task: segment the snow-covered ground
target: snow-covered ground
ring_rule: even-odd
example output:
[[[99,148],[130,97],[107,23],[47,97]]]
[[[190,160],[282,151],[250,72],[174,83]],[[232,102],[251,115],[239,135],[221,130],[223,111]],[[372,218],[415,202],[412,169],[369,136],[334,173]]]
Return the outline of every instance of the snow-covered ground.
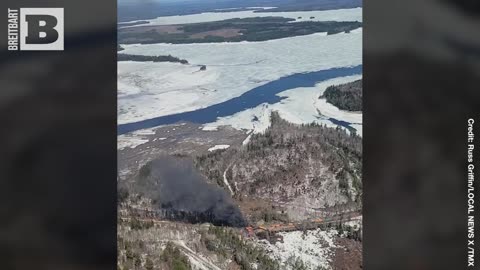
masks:
[[[117,150],[121,150],[127,148],[127,147],[134,148],[149,141],[149,139],[146,135],[154,135],[155,131],[152,129],[142,129],[144,130],[139,130],[131,133],[118,136],[117,137]]]
[[[256,87],[291,74],[316,71],[339,67],[355,66],[362,63],[362,29],[357,29],[348,34],[327,35],[323,33],[259,42],[188,44],[172,44],[122,45],[125,49],[124,53],[144,55],[172,55],[188,60],[190,64],[139,62],[118,62],[118,123],[123,124],[202,108],[234,98]],[[207,65],[207,70],[199,71],[199,65]],[[357,13],[361,16],[361,8]]]
[[[357,216],[359,217],[352,218],[352,220],[345,222],[344,225],[349,226],[355,230],[355,231],[360,230],[362,230],[363,220],[363,216]]]
[[[183,254],[187,256],[191,265],[193,270],[220,270],[222,269],[216,266],[216,265],[207,258],[189,248],[183,240],[175,241],[177,245],[183,252]]]
[[[239,18],[264,17],[268,17],[272,16],[279,17],[291,18],[297,21],[362,21],[362,8],[353,8],[349,9],[339,9],[333,10],[311,11],[285,12],[261,12],[257,13],[252,10],[227,12],[210,12],[195,14],[159,17],[154,19],[146,20],[141,21],[147,21],[150,23],[133,26],[126,26],[129,27],[133,27],[149,25],[163,25],[182,24],[206,22],[219,21],[228,19]],[[124,22],[126,23],[139,22],[138,21]],[[310,17],[315,17],[311,19]]]
[[[213,130],[222,125],[229,125],[235,128],[240,129],[253,130],[254,133],[262,132],[270,125],[270,121],[269,117],[272,111],[278,111],[281,117],[290,122],[300,124],[314,122],[332,127],[337,127],[327,118],[333,118],[356,124],[352,125],[357,130],[358,135],[362,135],[362,113],[343,111],[331,104],[327,103],[325,99],[318,99],[329,85],[336,85],[353,81],[360,79],[361,75],[350,76],[337,78],[318,83],[313,87],[307,87],[291,89],[277,94],[278,96],[285,97],[281,102],[274,104],[262,104],[254,108],[242,111],[231,116],[219,118],[216,122],[204,125],[204,130]],[[324,116],[319,119],[319,112]]]
[[[226,149],[230,147],[230,145],[216,145],[208,149],[209,152],[216,151],[214,150]]]
[[[279,242],[272,244],[265,240],[259,241],[258,244],[267,250],[270,256],[282,263],[282,269],[291,270],[295,269],[292,264],[298,259],[300,259],[308,269],[318,269],[320,266],[323,269],[331,269],[330,264],[335,246],[334,239],[339,233],[335,230],[331,230],[327,231],[319,229],[308,231],[304,234],[302,231],[284,232],[279,234],[283,236],[283,243]]]

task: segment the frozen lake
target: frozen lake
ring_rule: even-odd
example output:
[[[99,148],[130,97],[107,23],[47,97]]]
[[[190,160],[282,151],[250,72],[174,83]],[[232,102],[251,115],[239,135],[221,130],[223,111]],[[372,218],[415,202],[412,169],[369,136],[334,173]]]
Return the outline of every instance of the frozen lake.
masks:
[[[316,83],[334,78],[362,74],[362,66],[359,65],[351,67],[334,68],[313,72],[296,74],[284,77],[257,87],[245,93],[238,97],[233,98],[224,102],[193,111],[163,116],[131,123],[118,125],[118,135],[134,131],[162,125],[171,124],[181,121],[186,121],[204,124],[214,122],[220,117],[229,116],[264,103],[273,104],[281,101],[282,97],[276,95],[286,90],[301,87],[313,87]],[[349,127],[350,123],[348,122],[332,118],[331,121],[338,125]]]
[[[172,55],[189,61],[189,65],[173,63],[135,62],[127,61],[118,63],[118,124],[125,124],[199,109],[218,104],[239,96],[257,87],[290,75],[344,67],[356,66],[362,64],[362,29],[357,29],[348,34],[327,35],[323,33],[261,42],[218,43],[198,44],[167,44],[125,45],[125,53],[143,55]],[[206,65],[207,70],[199,72],[199,65]]]
[[[362,50],[362,28],[349,32],[330,35],[323,33],[258,42],[206,43],[198,44],[138,44],[122,45],[125,49],[122,53],[153,56],[160,55],[172,55],[189,61],[188,65],[173,63],[139,62],[126,61],[118,63],[118,133],[123,134],[127,132],[184,120],[204,124],[205,129],[214,129],[220,125],[228,125],[236,128],[260,132],[268,126],[269,113],[273,110],[279,111],[280,115],[288,121],[301,124],[315,122],[334,127],[338,125],[345,127],[352,127],[361,133],[362,125],[362,113],[342,111],[318,97],[329,85],[344,83],[361,78]],[[162,17],[151,21],[160,24],[186,23],[224,19],[216,16],[247,17],[251,15],[269,15],[269,13],[254,13],[250,11]],[[318,11],[314,16],[316,20],[361,21],[361,8],[343,10]],[[275,13],[275,15],[295,18],[310,19],[310,14],[298,14],[287,12],[289,14]],[[199,71],[200,65],[205,65],[207,70]]]
[[[362,21],[362,8],[353,8],[349,9],[340,9],[332,10],[310,11],[282,12],[254,12],[254,10],[226,12],[208,12],[196,14],[160,17],[149,20],[141,20],[139,21],[148,21],[148,23],[134,26],[126,26],[129,27],[134,27],[141,26],[185,24],[219,21],[230,19],[239,18],[266,17],[281,17],[295,19],[295,22],[308,21]],[[130,22],[138,22],[139,20],[136,20]]]

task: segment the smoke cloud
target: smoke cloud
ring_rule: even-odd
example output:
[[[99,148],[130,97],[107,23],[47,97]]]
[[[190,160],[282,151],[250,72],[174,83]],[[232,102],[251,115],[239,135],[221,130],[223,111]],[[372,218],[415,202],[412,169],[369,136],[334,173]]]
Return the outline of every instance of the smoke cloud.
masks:
[[[142,192],[153,200],[155,206],[162,210],[168,210],[168,217],[179,216],[183,217],[187,220],[198,222],[209,222],[216,225],[235,226],[245,226],[245,221],[239,209],[224,190],[207,183],[205,178],[194,168],[192,160],[184,158],[177,158],[164,156],[150,162],[141,169],[139,174],[138,183]]]

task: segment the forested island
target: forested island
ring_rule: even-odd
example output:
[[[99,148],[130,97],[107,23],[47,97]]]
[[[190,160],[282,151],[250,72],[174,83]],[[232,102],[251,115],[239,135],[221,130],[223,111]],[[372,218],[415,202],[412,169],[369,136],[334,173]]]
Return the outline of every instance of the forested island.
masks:
[[[118,26],[119,28],[124,27],[139,25],[144,24],[148,24],[149,22],[150,21],[141,20],[143,21],[127,22],[118,23]]]
[[[355,111],[362,111],[362,80],[358,80],[356,81],[339,85],[333,85],[328,87],[320,98],[326,98],[327,101],[342,110]]]
[[[348,9],[353,8],[362,7],[362,0],[329,0],[323,1],[301,0],[297,0],[295,1],[291,1],[279,2],[275,8],[264,9],[266,10],[261,9],[254,11],[259,13],[264,12],[289,12],[304,11],[323,10],[344,9]]]
[[[263,41],[324,32],[331,34],[346,32],[362,27],[362,23],[357,21],[344,22],[330,21],[315,21],[293,22],[296,19],[280,17],[257,17],[253,18],[237,18],[220,21],[180,25],[141,26],[129,28],[123,28],[119,29],[118,37],[119,43],[127,44],[140,43],[144,44],[157,43],[170,43],[174,44],[193,43],[228,42],[253,41]]]
[[[180,59],[180,58],[169,55],[154,56],[140,55],[136,55],[126,54],[120,53],[119,55],[118,53],[117,61],[132,61],[145,62],[149,61],[154,62],[177,62],[183,64],[188,64],[188,61],[184,59]]]

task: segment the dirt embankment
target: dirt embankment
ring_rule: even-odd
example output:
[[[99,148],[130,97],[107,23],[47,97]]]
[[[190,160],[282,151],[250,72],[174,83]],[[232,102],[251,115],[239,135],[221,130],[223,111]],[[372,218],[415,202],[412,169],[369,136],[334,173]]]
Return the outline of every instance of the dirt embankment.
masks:
[[[337,238],[335,241],[335,245],[338,246],[335,250],[335,254],[332,265],[334,270],[357,270],[363,268],[362,251],[362,242],[351,239],[345,238]]]
[[[189,37],[192,38],[204,38],[208,36],[217,36],[226,38],[235,37],[241,35],[240,31],[243,29],[233,28],[224,28],[222,29],[214,30],[197,33],[194,34]]]

